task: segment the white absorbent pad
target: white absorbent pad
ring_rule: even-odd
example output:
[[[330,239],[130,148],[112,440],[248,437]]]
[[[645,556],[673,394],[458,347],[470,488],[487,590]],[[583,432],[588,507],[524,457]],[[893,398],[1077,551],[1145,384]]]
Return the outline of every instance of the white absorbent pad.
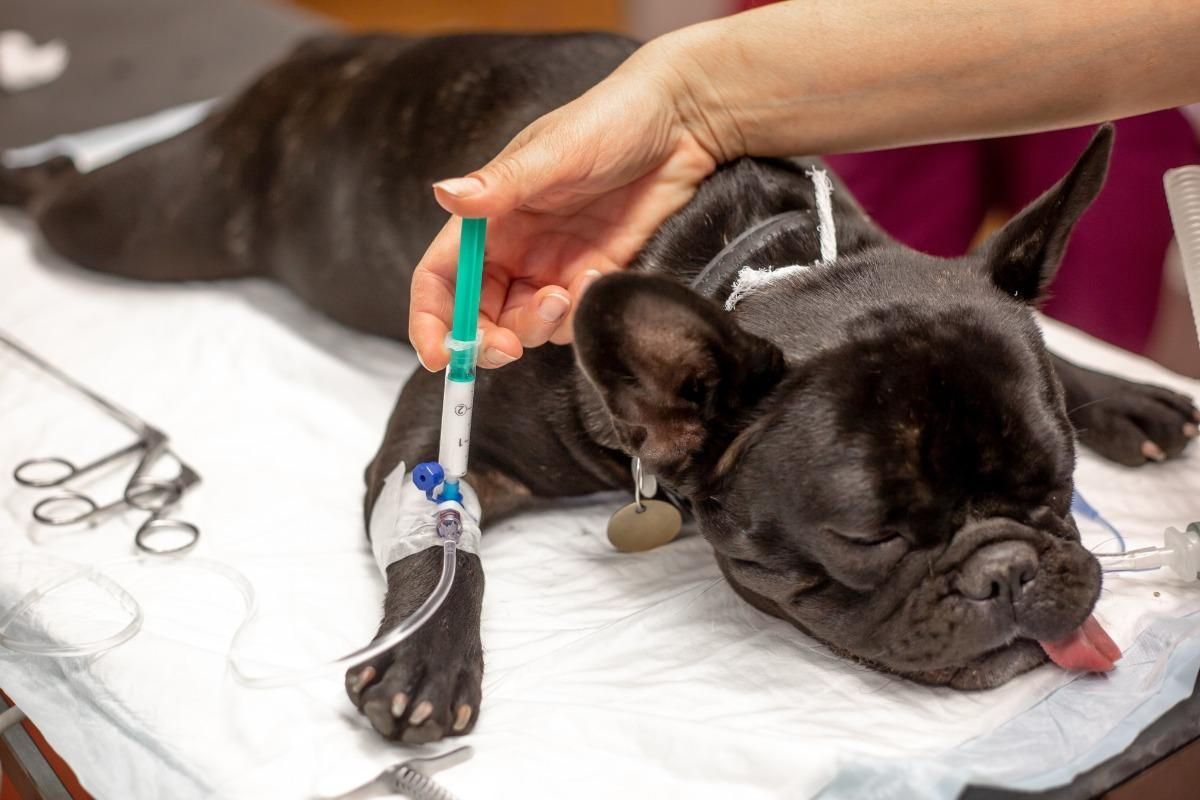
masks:
[[[994,691],[971,693],[924,687],[858,666],[740,600],[722,579],[706,544],[694,533],[652,552],[634,555],[613,552],[604,535],[607,517],[626,497],[569,502],[490,527],[479,548],[487,576],[482,623],[486,663],[481,718],[469,741],[477,754],[436,779],[462,798],[754,798],[951,796],[967,780],[1033,788],[1060,782],[1118,751],[1149,722],[1189,692],[1200,662],[1200,589],[1156,572],[1109,577],[1096,614],[1126,654],[1112,674],[1081,676],[1044,666]],[[178,513],[204,531],[194,556],[232,564],[254,583],[261,611],[248,642],[255,657],[283,668],[332,659],[371,640],[380,617],[383,584],[362,529],[362,474],[380,441],[389,411],[415,359],[407,347],[341,329],[266,281],[181,285],[142,284],[86,273],[47,253],[21,214],[0,213],[0,325],[68,372],[168,431],[176,450],[204,476]],[[276,691],[241,688],[227,673],[224,653],[242,612],[237,590],[183,558],[151,569],[126,565],[108,571],[145,605],[146,626],[131,642],[101,656],[58,661],[0,655],[0,685],[33,719],[91,792],[101,798],[297,798],[343,793],[414,751],[382,741],[346,698],[339,677]],[[83,532],[40,531],[28,518],[36,492],[17,489],[8,474],[19,460],[36,455],[95,456],[128,441],[128,433],[0,349],[0,580],[18,552],[97,563],[128,557],[138,514]],[[1077,478],[1082,492],[1139,547],[1159,543],[1163,528],[1200,517],[1200,449],[1181,459],[1132,471],[1082,453]],[[1068,358],[1197,394],[1200,386],[1058,326],[1047,325],[1047,337]],[[64,595],[28,624],[78,636],[91,620],[112,624],[111,615]],[[19,576],[0,585],[0,604],[8,604],[46,568],[31,561]],[[1103,541],[1103,531],[1084,527],[1089,545]]]

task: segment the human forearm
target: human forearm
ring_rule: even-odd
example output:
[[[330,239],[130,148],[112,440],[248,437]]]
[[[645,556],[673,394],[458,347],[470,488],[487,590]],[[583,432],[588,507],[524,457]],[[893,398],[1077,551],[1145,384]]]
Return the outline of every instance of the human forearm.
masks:
[[[792,0],[733,17],[693,26],[654,41],[641,56],[658,58],[678,76],[683,115],[715,156],[808,154],[1015,133],[1088,123],[1200,100],[1200,3],[1190,0],[926,0],[919,2],[892,0]]]

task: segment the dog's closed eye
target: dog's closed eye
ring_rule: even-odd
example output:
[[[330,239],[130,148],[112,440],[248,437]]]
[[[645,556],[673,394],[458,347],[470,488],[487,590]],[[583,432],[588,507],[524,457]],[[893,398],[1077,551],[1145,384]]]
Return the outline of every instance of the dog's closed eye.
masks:
[[[899,531],[892,528],[881,528],[868,531],[840,530],[825,526],[819,543],[822,564],[831,577],[846,586],[859,591],[867,591],[878,587],[887,577],[891,571],[910,551],[910,543]]]
[[[808,592],[822,585],[826,578],[818,567],[810,564],[801,568],[791,567],[779,569],[770,568],[758,562],[744,559],[730,559],[729,564],[738,583],[752,590],[770,597],[778,598],[782,593],[793,600],[798,596]]]
[[[881,545],[901,538],[902,535],[897,529],[885,528],[869,533],[847,532],[832,528],[825,528],[827,532],[850,544],[861,546]]]

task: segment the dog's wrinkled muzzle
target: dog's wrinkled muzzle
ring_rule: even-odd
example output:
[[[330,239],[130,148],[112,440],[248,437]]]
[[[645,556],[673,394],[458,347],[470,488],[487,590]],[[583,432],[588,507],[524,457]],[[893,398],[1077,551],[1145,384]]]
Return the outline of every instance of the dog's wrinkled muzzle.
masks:
[[[1008,518],[993,518],[973,523],[961,530],[939,561],[943,568],[956,570],[954,588],[969,600],[1009,605],[1021,633],[1036,640],[1054,663],[1069,670],[1109,671],[1121,655],[1120,650],[1095,618],[1088,614],[1079,625],[1062,634],[1062,627],[1092,607],[1099,590],[1099,570],[1094,558],[1061,530],[1063,522],[1055,517],[1055,525],[1032,527]]]

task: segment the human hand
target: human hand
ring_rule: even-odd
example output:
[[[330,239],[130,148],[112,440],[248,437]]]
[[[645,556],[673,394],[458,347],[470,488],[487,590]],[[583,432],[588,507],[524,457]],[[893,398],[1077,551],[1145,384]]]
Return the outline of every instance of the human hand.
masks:
[[[436,237],[413,273],[408,336],[427,370],[441,370],[449,360],[443,342],[451,324],[460,217],[488,217],[489,226],[480,315],[480,367],[499,367],[521,357],[524,347],[571,342],[573,311],[586,287],[603,273],[624,268],[664,220],[689,201],[700,182],[716,168],[719,158],[696,125],[686,123],[687,90],[668,58],[648,44],[585,95],[529,124],[496,158],[475,173],[435,184],[436,199],[453,217]]]

